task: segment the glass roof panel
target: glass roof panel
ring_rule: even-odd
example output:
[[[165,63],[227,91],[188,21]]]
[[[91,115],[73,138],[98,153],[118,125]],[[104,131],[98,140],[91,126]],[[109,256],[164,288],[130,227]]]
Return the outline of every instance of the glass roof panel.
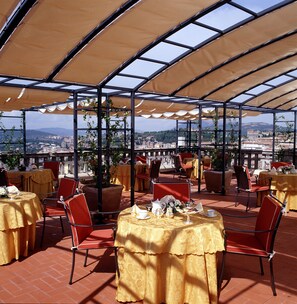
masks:
[[[288,1],[272,0],[260,0],[262,1],[256,0],[233,0],[232,2],[236,3],[249,9],[250,10],[255,12],[258,13],[275,5],[277,5]]]
[[[251,98],[251,96],[244,94],[242,94],[238,96],[232,99],[231,98],[231,102],[242,103]]]
[[[213,36],[217,34],[217,32],[207,29],[197,25],[191,24],[189,24],[189,25],[180,30],[167,38],[167,40],[179,43],[190,46],[190,47],[194,47]]]
[[[256,95],[261,93],[267,90],[272,89],[268,86],[264,85],[261,85],[257,86],[250,90],[245,93],[254,94]]]
[[[297,77],[297,70],[295,70],[289,73],[286,74],[290,75],[294,77]]]
[[[73,90],[77,90],[87,88],[85,86],[73,85],[69,85],[71,86],[67,86],[63,87],[64,89]]]
[[[30,85],[36,82],[36,81],[29,80],[13,79],[6,82],[7,83],[11,84],[24,85]]]
[[[199,22],[221,30],[224,30],[240,22],[245,19],[246,19],[252,16],[251,15],[233,6],[226,4],[214,10],[202,17],[196,20],[199,21]]]
[[[143,79],[139,79],[122,76],[116,76],[110,80],[106,85],[109,86],[115,86],[121,88],[129,88],[133,89],[134,88],[138,85],[143,81]]]
[[[177,57],[188,51],[188,49],[181,47],[173,45],[163,42],[162,42],[157,45],[142,55],[142,57],[158,60],[167,62],[168,63],[170,62]]]
[[[281,84],[282,83],[292,80],[292,78],[288,76],[284,75],[277,77],[265,83],[265,84],[274,85],[272,86],[277,86]]]
[[[38,87],[54,88],[58,87],[62,85],[61,83],[43,83],[45,82],[34,85]]]
[[[135,75],[139,76],[148,77],[150,76],[159,69],[164,66],[164,65],[153,62],[150,62],[142,60],[137,59],[127,67],[121,71],[123,72],[121,73]]]

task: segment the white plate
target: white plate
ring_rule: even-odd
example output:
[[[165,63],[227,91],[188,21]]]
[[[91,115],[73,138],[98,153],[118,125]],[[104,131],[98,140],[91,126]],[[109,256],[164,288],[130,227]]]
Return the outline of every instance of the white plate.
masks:
[[[140,220],[145,220],[150,218],[149,214],[148,216],[147,216],[144,218],[142,218],[138,216],[136,218]]]

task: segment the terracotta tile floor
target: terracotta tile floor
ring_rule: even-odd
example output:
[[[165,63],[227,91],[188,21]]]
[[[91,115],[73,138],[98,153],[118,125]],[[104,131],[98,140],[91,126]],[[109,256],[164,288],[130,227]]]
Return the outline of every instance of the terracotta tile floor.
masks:
[[[112,251],[91,251],[87,267],[83,268],[83,254],[77,254],[76,266],[73,285],[68,285],[69,275],[71,264],[71,254],[70,250],[71,242],[68,228],[63,236],[60,229],[59,220],[53,219],[48,221],[44,246],[41,250],[38,243],[40,239],[41,225],[37,224],[37,239],[36,249],[27,257],[4,266],[0,266],[0,303],[90,303],[103,304],[116,303],[115,298],[116,291],[114,257]],[[278,295],[274,298],[270,286],[268,263],[264,261],[265,276],[260,276],[258,259],[250,257],[227,256],[225,276],[219,302],[223,304],[282,303],[292,304],[297,302],[297,212],[291,212],[286,216],[284,216],[280,225],[275,246],[276,253],[274,260],[276,285]],[[246,197],[242,194],[239,201],[243,203],[234,208],[235,192],[234,186],[226,196],[207,193],[202,185],[202,192],[198,195],[197,188],[193,187],[192,197],[201,201],[205,205],[210,206],[223,213],[244,214]],[[253,227],[254,218],[243,221],[239,221],[233,218],[224,218],[225,226],[237,225],[243,228]],[[152,196],[136,192],[137,202],[146,202]],[[130,205],[127,191],[123,200],[123,207]],[[252,208],[251,213],[257,213],[259,208]]]

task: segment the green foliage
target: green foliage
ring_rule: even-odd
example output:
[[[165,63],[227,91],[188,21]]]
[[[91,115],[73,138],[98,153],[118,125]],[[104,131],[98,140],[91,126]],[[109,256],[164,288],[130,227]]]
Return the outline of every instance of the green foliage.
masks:
[[[123,158],[123,151],[125,147],[123,140],[123,135],[121,131],[127,123],[127,113],[121,118],[118,113],[112,117],[110,116],[110,112],[113,108],[112,99],[106,100],[107,106],[102,112],[102,116],[101,117],[103,126],[99,129],[97,118],[95,115],[91,115],[93,111],[97,114],[98,100],[92,100],[90,109],[85,111],[84,119],[87,123],[87,130],[85,134],[78,137],[78,150],[83,160],[87,162],[88,169],[92,171],[94,175],[94,178],[97,182],[97,176],[101,173],[103,185],[101,186],[108,187],[110,184],[110,171],[111,165],[116,167]],[[105,160],[100,169],[98,162],[98,131],[99,133],[104,126],[106,128],[105,137],[102,141],[101,146],[102,150],[105,151]]]

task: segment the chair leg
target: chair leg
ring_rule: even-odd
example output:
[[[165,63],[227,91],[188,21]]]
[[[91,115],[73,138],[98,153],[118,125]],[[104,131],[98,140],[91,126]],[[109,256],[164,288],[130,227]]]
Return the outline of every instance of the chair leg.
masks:
[[[64,233],[64,228],[63,223],[62,216],[60,216],[60,222],[62,230],[62,233]]]
[[[72,282],[73,276],[75,264],[75,255],[76,249],[74,249],[76,248],[72,249],[72,265],[70,277],[69,283],[71,286]]]
[[[260,265],[261,273],[262,277],[264,275],[264,271],[263,266],[262,259],[263,258],[259,257]]]
[[[221,266],[221,270],[218,282],[218,298],[219,298],[221,287],[223,279],[224,269],[225,263],[225,259],[226,251],[223,251],[222,262]]]
[[[237,190],[236,200],[235,205],[236,208],[239,204],[238,200],[239,192],[241,191]]]
[[[277,295],[275,285],[274,275],[273,268],[273,259],[270,259],[269,263],[270,265],[270,270],[271,282],[271,286],[273,293],[274,297],[275,296]]]
[[[84,263],[84,267],[86,267],[87,263],[88,254],[88,250],[87,248],[85,255]]]
[[[246,211],[247,213],[250,209],[249,206],[250,196],[250,192],[248,192],[248,198],[246,207]]]
[[[46,218],[45,214],[43,217],[43,223],[42,232],[40,244],[40,248],[42,248],[43,244],[45,230]]]

